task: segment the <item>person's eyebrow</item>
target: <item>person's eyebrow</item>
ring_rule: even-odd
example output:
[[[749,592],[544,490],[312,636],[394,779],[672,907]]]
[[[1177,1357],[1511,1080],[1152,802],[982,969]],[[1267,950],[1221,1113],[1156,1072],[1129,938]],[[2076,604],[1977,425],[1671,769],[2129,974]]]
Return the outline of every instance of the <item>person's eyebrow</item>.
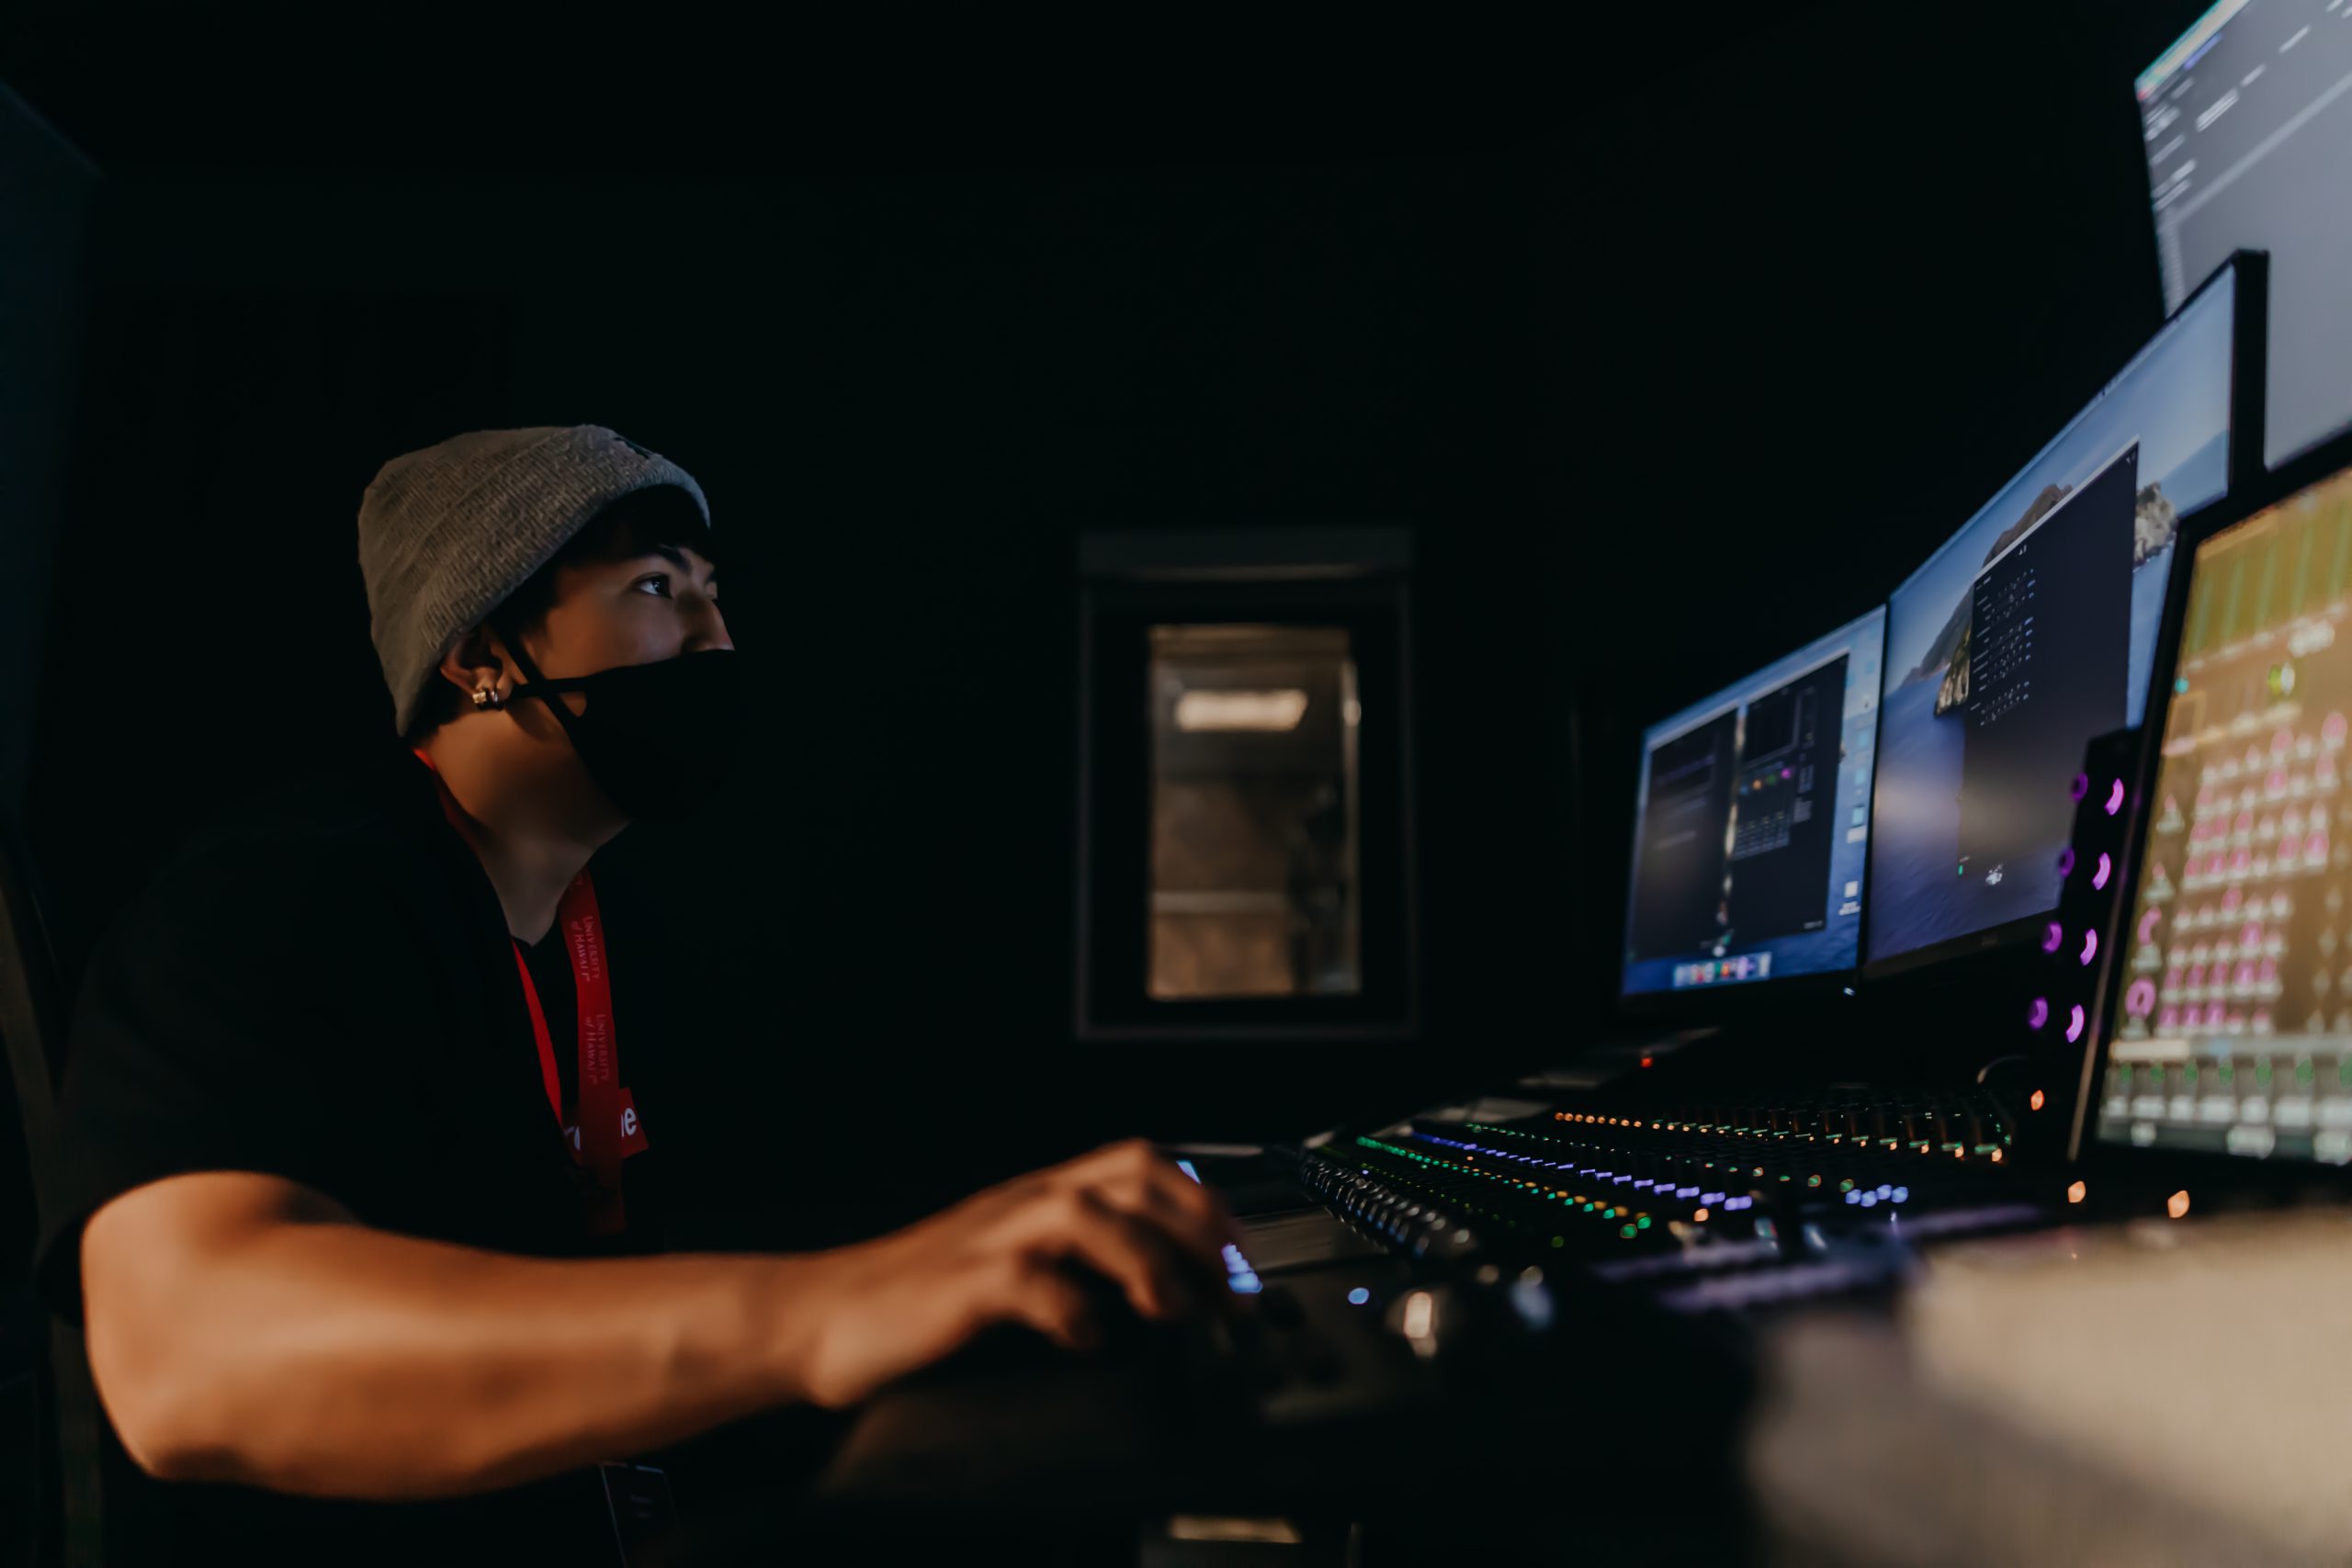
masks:
[[[655,545],[639,553],[634,559],[657,558],[672,565],[681,571],[692,574],[692,566],[682,550],[671,545]],[[718,577],[718,568],[714,562],[710,567],[705,587],[716,586]]]

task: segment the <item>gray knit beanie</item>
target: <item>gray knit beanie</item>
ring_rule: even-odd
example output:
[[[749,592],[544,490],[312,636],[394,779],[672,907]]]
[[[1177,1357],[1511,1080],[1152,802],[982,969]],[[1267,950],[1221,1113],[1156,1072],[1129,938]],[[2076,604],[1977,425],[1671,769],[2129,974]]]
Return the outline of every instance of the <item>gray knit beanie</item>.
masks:
[[[709,506],[697,480],[678,466],[599,425],[473,432],[394,458],[384,465],[365,492],[358,517],[359,557],[371,617],[371,636],[393,699],[397,730],[406,735],[441,659],[462,633],[482,622],[605,506],[637,491],[668,484],[686,491],[708,525]]]

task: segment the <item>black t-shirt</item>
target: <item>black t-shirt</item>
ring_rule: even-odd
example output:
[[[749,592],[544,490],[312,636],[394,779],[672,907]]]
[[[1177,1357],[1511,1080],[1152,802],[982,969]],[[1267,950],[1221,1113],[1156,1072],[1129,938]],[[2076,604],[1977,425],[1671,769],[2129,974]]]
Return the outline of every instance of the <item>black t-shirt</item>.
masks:
[[[65,1198],[45,1219],[39,1278],[55,1311],[79,1315],[78,1237],[88,1216],[114,1196],[172,1174],[232,1169],[283,1176],[319,1190],[381,1230],[519,1254],[554,1257],[656,1247],[660,1219],[650,1170],[663,1124],[659,1073],[660,971],[673,956],[645,904],[599,871],[622,1084],[631,1091],[647,1147],[623,1163],[628,1235],[592,1239],[578,1166],[548,1101],[514,949],[488,875],[444,818],[429,771],[404,749],[390,748],[369,765],[313,782],[235,813],[187,845],[110,930],[94,954],[79,998],[61,1091]],[[397,1506],[293,1499],[238,1487],[153,1483],[130,1470],[113,1447],[106,1528],[128,1561],[335,1562],[489,1558],[602,1564],[613,1552],[602,1489],[593,1472],[459,1502]],[[569,960],[558,933],[528,953],[564,1077],[576,1083],[576,1007]]]

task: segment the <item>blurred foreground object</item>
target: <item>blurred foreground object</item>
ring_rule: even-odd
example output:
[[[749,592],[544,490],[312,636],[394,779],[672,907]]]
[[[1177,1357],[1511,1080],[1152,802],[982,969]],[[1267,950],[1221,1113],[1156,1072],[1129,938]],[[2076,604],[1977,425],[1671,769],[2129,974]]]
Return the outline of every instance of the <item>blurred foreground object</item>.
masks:
[[[2335,1355],[2352,1288],[2352,1212],[2335,1211],[2060,1230],[1959,1247],[1938,1255],[1890,1323],[1863,1318],[1797,1320],[1763,1346],[1763,1393],[1748,1444],[1748,1469],[1779,1560],[1924,1564],[1968,1562],[2088,1564],[2342,1562],[2352,1551],[2352,1448],[2342,1440],[2352,1397],[2352,1366]]]

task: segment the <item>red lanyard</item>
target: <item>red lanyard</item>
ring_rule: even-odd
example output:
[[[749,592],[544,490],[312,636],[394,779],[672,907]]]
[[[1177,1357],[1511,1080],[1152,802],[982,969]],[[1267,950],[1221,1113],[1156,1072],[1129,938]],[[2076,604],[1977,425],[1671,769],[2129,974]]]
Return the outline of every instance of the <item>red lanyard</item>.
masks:
[[[625,1229],[621,1168],[624,1155],[622,1092],[619,1086],[610,980],[599,911],[590,874],[583,869],[564,890],[556,918],[574,972],[578,1024],[578,1127],[569,1139],[575,1159],[594,1175],[599,1191],[590,1217],[593,1229],[607,1235]],[[549,1028],[537,990],[519,943],[512,945],[534,1033],[544,1089],[560,1127],[562,1123],[560,1080]],[[429,756],[420,749],[415,753],[433,773],[445,816],[464,838],[463,813]]]

